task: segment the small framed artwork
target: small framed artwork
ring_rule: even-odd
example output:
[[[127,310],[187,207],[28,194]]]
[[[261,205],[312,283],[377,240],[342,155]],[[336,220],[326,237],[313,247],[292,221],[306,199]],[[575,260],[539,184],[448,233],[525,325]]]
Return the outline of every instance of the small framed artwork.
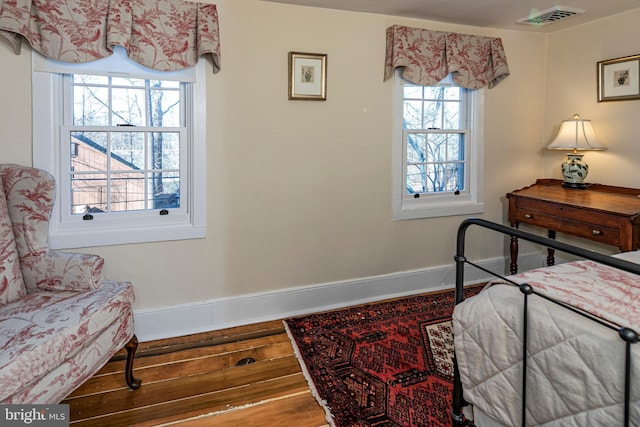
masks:
[[[289,100],[326,100],[327,78],[327,54],[321,54],[294,52],[289,52]]]
[[[601,61],[597,62],[598,78],[598,102],[609,101],[640,99],[640,55],[636,55]]]

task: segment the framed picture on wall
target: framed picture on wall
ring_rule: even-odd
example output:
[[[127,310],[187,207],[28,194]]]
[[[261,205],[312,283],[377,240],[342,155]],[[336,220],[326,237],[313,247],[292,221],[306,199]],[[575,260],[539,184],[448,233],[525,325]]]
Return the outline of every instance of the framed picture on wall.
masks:
[[[296,52],[289,52],[289,100],[326,100],[327,72],[327,54],[320,54]]]
[[[640,55],[629,56],[601,61],[597,62],[598,80],[598,102],[622,100],[640,99]]]

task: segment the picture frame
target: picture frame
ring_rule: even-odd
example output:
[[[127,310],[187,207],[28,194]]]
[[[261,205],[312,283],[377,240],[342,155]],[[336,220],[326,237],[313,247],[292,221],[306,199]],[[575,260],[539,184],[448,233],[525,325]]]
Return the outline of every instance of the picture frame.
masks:
[[[640,99],[640,55],[634,55],[614,59],[599,61],[597,64],[598,86],[598,102]]]
[[[288,59],[289,67],[289,94],[288,96],[289,100],[318,100],[322,101],[326,100],[327,82],[327,54],[308,53],[300,52],[289,52]]]

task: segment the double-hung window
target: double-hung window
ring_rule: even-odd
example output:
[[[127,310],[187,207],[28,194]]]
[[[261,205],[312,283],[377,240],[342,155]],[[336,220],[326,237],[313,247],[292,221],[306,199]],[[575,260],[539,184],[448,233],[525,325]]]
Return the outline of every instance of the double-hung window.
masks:
[[[202,63],[189,70],[173,73],[159,72],[147,69],[129,60],[119,47],[113,56],[87,64],[67,64],[47,59],[34,52],[33,62],[34,148],[34,165],[51,172],[55,177],[58,190],[50,227],[51,247],[64,248],[204,237],[204,83]]]
[[[432,86],[424,86],[411,83],[403,79],[398,72],[395,77],[394,137],[393,160],[394,181],[393,198],[393,211],[395,220],[479,213],[483,211],[481,166],[482,162],[481,118],[482,90],[469,90],[455,84],[450,77]]]

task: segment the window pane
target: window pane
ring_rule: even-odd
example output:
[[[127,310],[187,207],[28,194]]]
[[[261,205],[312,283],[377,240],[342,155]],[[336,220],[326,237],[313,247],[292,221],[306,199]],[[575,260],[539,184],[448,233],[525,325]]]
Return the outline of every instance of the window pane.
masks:
[[[106,174],[71,174],[71,214],[99,213],[107,211],[107,181]]]
[[[430,192],[435,192],[442,191],[440,183],[441,178],[441,164],[431,163],[427,165],[426,178],[425,176],[426,184],[425,191]]]
[[[403,84],[403,94],[404,98],[422,99],[422,92],[423,88],[422,86],[405,84],[404,86]]]
[[[407,186],[406,190],[407,194],[411,194],[422,193],[425,191],[424,181],[425,177],[425,166],[421,164],[422,165],[407,165]]]
[[[424,122],[424,128],[429,129],[442,129],[442,101],[425,101]]]
[[[179,158],[180,150],[180,133],[164,133],[162,156],[163,162],[162,167],[165,169],[178,169],[180,165],[180,156]]]
[[[461,115],[460,113],[461,103],[453,101],[451,102],[446,102],[444,106],[444,129],[461,129]]]
[[[145,206],[144,203],[145,196],[144,189],[144,177],[143,173],[116,173],[111,175],[110,184],[110,190],[111,194],[110,201],[111,202],[110,209],[113,212],[126,211],[143,210]]]
[[[85,171],[105,171],[107,167],[106,157],[108,132],[87,132],[75,131],[70,133],[70,167],[72,171],[80,172]]]
[[[438,192],[449,191],[448,183],[449,177],[447,173],[447,167],[446,163],[434,163],[429,165],[429,170],[427,178],[427,185],[428,191]]]
[[[444,184],[444,191],[457,191],[463,189],[460,184],[459,175],[461,165],[458,163],[447,163],[445,167],[446,167],[446,172]]]
[[[443,87],[436,87],[432,86],[430,87],[425,87],[425,94],[424,98],[426,99],[433,100],[441,100],[443,99],[444,89]]]
[[[112,88],[113,103],[112,112],[112,125],[124,125],[145,126],[146,107],[145,104],[145,89]]]
[[[426,158],[426,134],[407,134],[407,162],[411,163],[420,162],[424,162]]]
[[[144,161],[145,157],[144,132],[111,132],[111,169],[116,170],[144,169],[145,165]]]
[[[447,160],[463,160],[464,158],[463,134],[450,134],[447,140]]]
[[[404,112],[403,116],[404,126],[405,129],[422,129],[422,101],[404,101]]]
[[[437,133],[428,135],[428,156],[427,160],[430,162],[442,162],[447,160],[446,141],[446,134]]]
[[[460,87],[453,87],[449,86],[444,88],[444,99],[447,100],[460,100],[462,92]]]
[[[73,92],[74,101],[73,120],[73,125],[90,126],[105,126],[109,124],[109,111],[108,104],[103,100],[108,100],[108,88],[104,87],[88,86],[75,86]]]
[[[151,108],[150,126],[159,127],[180,127],[180,95],[179,91],[173,90],[150,90],[150,110]]]
[[[179,169],[179,160],[180,148],[179,133],[175,132],[153,132],[149,134],[150,141],[149,142],[150,146],[149,155],[150,153],[149,166],[150,169]]]
[[[180,181],[178,172],[161,172],[150,174],[148,179],[149,189],[148,193],[150,197],[148,201],[147,208],[152,209],[177,208],[180,206]]]

